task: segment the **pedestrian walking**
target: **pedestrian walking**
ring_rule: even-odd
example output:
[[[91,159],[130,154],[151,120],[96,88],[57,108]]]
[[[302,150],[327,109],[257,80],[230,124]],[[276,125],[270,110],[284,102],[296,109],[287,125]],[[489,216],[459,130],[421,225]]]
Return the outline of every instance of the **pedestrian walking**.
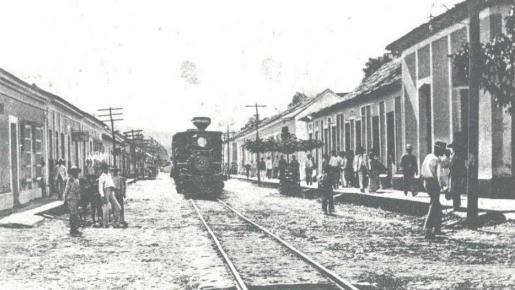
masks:
[[[406,148],[406,153],[401,157],[400,166],[401,171],[403,174],[404,188],[404,193],[407,197],[408,191],[412,191],[412,196],[417,196],[417,191],[416,186],[414,183],[414,177],[418,172],[418,167],[416,157],[412,153],[412,145],[407,143]]]
[[[65,188],[63,192],[65,201],[67,205],[70,214],[69,221],[70,231],[70,235],[76,237],[83,234],[78,230],[80,223],[79,211],[79,207],[81,200],[80,184],[79,180],[78,175],[81,170],[76,167],[72,167],[70,170],[70,176],[67,180]]]
[[[122,176],[119,175],[119,169],[115,167],[115,168],[112,169],[113,175],[112,177],[114,186],[115,197],[118,202],[120,206],[120,219],[119,224],[123,227],[127,227],[127,223],[125,219],[124,210],[124,201],[126,197],[126,179]]]
[[[325,215],[334,213],[334,209],[333,188],[331,181],[329,180],[327,172],[323,172],[323,173],[318,179],[318,187],[319,193],[321,197],[322,209]]]
[[[465,144],[459,134],[456,134],[454,139],[452,143],[447,146],[452,149],[453,153],[451,157],[449,168],[450,186],[449,190],[449,194],[453,201],[453,209],[456,211],[460,209],[461,205],[461,195],[465,193],[466,189],[467,177],[467,170],[465,161],[466,151]]]
[[[58,161],[56,169],[56,174],[54,179],[57,186],[57,189],[58,197],[61,201],[63,199],[63,195],[65,188],[66,182],[68,178],[67,168],[65,166],[65,161],[61,159],[61,160]]]
[[[266,175],[268,179],[270,179],[272,178],[273,168],[273,163],[270,156],[268,156],[265,166],[266,166]]]
[[[109,172],[107,164],[102,164],[102,174],[100,175],[98,183],[99,187],[99,192],[103,202],[102,210],[103,216],[103,225],[105,229],[109,226],[110,216],[110,211],[112,206],[114,214],[114,219],[113,226],[118,227],[119,220],[121,207],[115,197],[113,192],[114,184],[111,174]]]
[[[313,165],[314,167],[313,159],[311,155],[312,154],[309,154],[305,163],[305,168],[306,184],[308,185],[312,185]]]
[[[438,181],[438,165],[440,161],[439,157],[443,154],[446,148],[446,144],[444,142],[437,141],[434,145],[433,153],[429,153],[424,160],[421,167],[421,175],[423,179],[425,188],[430,198],[430,203],[424,225],[425,238],[432,238],[437,234],[441,234],[442,212],[441,205],[439,200],[440,194],[440,185]]]

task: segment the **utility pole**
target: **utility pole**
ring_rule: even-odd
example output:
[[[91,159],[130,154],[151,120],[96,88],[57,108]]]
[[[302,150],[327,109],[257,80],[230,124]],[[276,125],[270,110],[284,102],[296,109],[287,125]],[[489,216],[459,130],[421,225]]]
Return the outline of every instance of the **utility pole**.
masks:
[[[115,121],[121,121],[124,119],[113,119],[113,116],[119,116],[124,114],[120,111],[124,109],[122,108],[116,108],[108,107],[110,108],[101,109],[97,110],[103,112],[108,112],[108,114],[102,115],[97,116],[100,117],[108,117],[110,118],[106,121],[110,121],[111,127],[111,131],[113,143],[113,167],[116,167],[116,140],[114,124]],[[107,120],[101,120],[104,122]]]
[[[141,134],[142,130],[131,130],[129,131],[125,131],[124,134],[129,140],[131,145],[130,152],[131,150],[131,159],[133,166],[134,173],[136,170],[136,156],[135,151],[136,153],[135,142],[137,137]]]
[[[230,177],[231,162],[230,161],[230,134],[236,133],[234,131],[230,131],[230,127],[231,126],[227,125],[226,137],[227,149],[227,176]]]
[[[256,103],[253,105],[247,105],[244,107],[248,107],[255,108],[255,116],[256,136],[256,142],[259,142],[259,115],[258,108],[263,108],[267,106],[265,105],[259,105]],[[258,182],[258,186],[261,186],[260,167],[259,163],[260,161],[260,154],[258,149],[257,156],[257,162]]]
[[[481,52],[480,37],[480,26],[479,13],[481,9],[482,0],[468,0],[468,7],[469,29],[469,90],[468,113],[468,146],[467,144],[468,158],[467,199],[467,216],[466,220],[469,227],[473,228],[477,227],[478,205],[478,159],[479,127],[479,89],[481,73],[481,69],[480,56]]]

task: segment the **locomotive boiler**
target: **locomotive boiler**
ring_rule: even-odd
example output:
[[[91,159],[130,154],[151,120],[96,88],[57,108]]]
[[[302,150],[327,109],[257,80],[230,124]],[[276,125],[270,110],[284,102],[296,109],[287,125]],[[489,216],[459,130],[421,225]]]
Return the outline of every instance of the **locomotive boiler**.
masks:
[[[183,132],[179,132],[173,135],[172,144],[172,153],[173,163],[171,175],[174,179],[177,193],[192,196],[197,196],[212,197],[220,194],[223,190],[224,185],[222,171],[222,132],[214,131],[205,131],[211,122],[210,118],[204,117],[196,117],[191,120],[197,129],[191,129]]]

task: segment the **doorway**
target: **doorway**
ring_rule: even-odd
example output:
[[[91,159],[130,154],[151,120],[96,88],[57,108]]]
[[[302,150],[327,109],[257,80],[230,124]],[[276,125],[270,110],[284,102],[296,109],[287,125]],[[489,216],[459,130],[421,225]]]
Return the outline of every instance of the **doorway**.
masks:
[[[11,183],[13,195],[13,203],[14,207],[18,207],[20,205],[19,198],[18,175],[19,170],[18,165],[18,140],[17,135],[18,137],[17,123],[10,123],[10,142],[11,148],[10,146],[11,158]]]
[[[395,135],[394,137],[395,129],[394,116],[394,112],[388,112],[386,115],[386,129],[387,133],[386,137],[387,147],[387,160],[390,162],[396,163],[395,148]]]
[[[432,121],[431,94],[431,90],[430,85],[426,84],[419,89],[419,145],[420,143],[419,152],[421,158],[432,152]]]
[[[380,143],[379,120],[379,116],[373,116],[372,119],[372,148],[374,152],[379,158],[380,160]]]

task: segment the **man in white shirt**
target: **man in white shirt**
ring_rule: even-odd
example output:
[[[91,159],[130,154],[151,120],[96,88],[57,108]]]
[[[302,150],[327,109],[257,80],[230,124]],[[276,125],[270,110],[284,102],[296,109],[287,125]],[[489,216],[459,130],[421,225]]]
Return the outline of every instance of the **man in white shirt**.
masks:
[[[341,162],[335,151],[333,151],[331,156],[329,160],[328,177],[329,181],[333,187],[334,188],[336,188],[338,183],[338,176],[339,169]]]
[[[434,145],[433,153],[429,153],[424,160],[421,167],[421,176],[424,182],[424,186],[430,198],[430,204],[424,225],[425,235],[426,238],[432,238],[436,234],[441,234],[442,211],[439,199],[440,193],[440,185],[438,181],[438,177],[437,170],[440,159],[438,158],[443,154],[446,149],[446,145],[444,142],[436,141]]]
[[[266,161],[266,175],[268,179],[270,179],[272,178],[273,168],[273,163],[270,156],[269,156]]]
[[[354,157],[353,164],[353,168],[355,173],[358,177],[360,189],[361,192],[365,192],[365,184],[366,180],[365,180],[367,172],[367,164],[368,164],[364,149],[360,147],[359,146],[356,150],[356,154]]]
[[[103,214],[103,225],[106,229],[108,226],[111,206],[114,211],[114,220],[113,227],[119,227],[119,222],[121,207],[116,198],[114,192],[115,185],[112,178],[111,174],[109,173],[107,164],[102,164],[102,173],[99,178],[98,182],[99,188],[99,192],[103,202],[102,210]]]
[[[63,199],[63,195],[66,183],[68,179],[67,169],[64,165],[65,161],[61,159],[57,162],[56,175],[54,179],[55,179],[57,187],[58,197],[61,201]]]

